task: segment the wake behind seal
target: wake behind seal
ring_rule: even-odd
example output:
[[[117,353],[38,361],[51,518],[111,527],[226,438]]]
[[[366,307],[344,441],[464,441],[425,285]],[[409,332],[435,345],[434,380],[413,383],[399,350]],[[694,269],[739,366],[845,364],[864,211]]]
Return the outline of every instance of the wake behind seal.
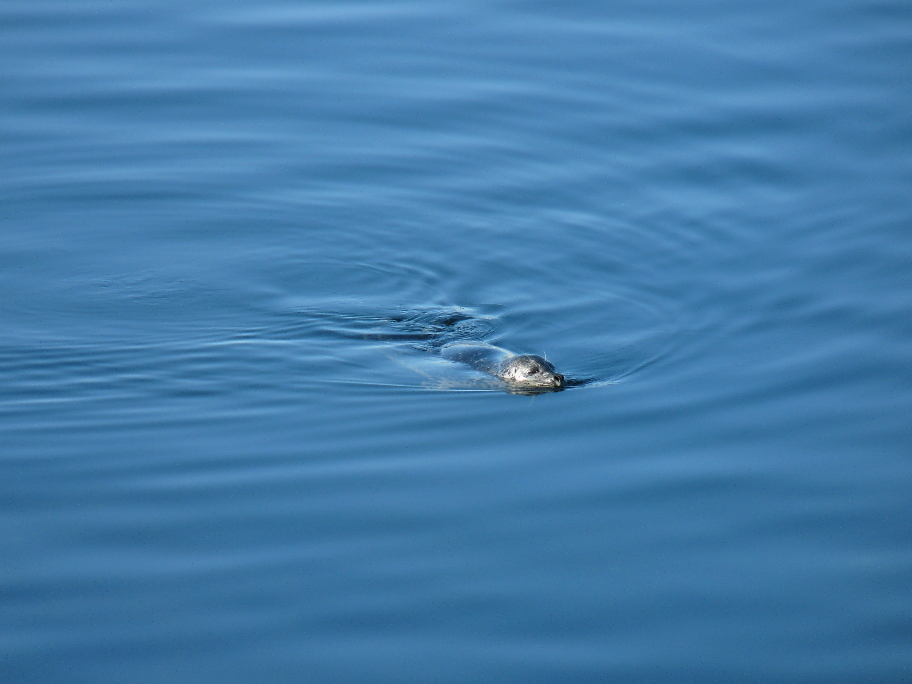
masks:
[[[454,343],[443,346],[440,350],[441,357],[448,360],[466,364],[480,371],[494,376],[507,383],[512,391],[533,393],[562,390],[565,385],[565,379],[547,359],[537,355],[518,355],[496,346],[480,343]]]

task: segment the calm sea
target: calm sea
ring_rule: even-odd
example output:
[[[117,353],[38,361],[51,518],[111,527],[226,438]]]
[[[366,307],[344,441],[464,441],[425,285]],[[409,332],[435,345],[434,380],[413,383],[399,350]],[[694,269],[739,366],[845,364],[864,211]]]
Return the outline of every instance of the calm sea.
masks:
[[[644,1],[286,2],[271,0],[3,0],[0,11],[0,681],[7,683],[633,683],[906,684],[912,676],[912,7],[903,0]],[[434,349],[453,339],[483,341],[546,357],[574,383],[564,391],[534,396],[511,394],[475,371],[441,359]]]

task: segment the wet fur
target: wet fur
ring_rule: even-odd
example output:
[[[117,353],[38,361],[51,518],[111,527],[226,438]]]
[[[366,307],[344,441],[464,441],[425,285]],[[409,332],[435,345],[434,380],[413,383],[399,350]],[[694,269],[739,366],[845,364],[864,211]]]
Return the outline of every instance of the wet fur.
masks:
[[[533,355],[518,355],[493,345],[479,344],[454,343],[441,347],[441,356],[446,359],[466,364],[482,372],[492,375],[517,388],[527,388],[537,390],[552,390],[562,389],[565,384],[564,376],[557,372],[553,365],[541,356]]]

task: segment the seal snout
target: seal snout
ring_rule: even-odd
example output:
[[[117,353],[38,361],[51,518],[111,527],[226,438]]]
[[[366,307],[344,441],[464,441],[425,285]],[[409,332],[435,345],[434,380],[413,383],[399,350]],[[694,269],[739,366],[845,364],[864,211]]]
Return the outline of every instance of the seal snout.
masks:
[[[564,376],[556,372],[553,376],[553,384],[558,387],[564,386],[565,380]]]

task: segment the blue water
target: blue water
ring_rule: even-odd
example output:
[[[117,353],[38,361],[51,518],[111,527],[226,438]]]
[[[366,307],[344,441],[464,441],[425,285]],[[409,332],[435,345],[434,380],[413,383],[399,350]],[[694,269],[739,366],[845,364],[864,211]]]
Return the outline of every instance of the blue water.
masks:
[[[335,2],[7,0],[0,9],[0,682],[694,682],[912,682],[912,10],[907,2]],[[513,395],[472,369],[443,360],[434,351],[454,339],[478,340],[546,357],[575,384],[563,391],[535,396]]]

